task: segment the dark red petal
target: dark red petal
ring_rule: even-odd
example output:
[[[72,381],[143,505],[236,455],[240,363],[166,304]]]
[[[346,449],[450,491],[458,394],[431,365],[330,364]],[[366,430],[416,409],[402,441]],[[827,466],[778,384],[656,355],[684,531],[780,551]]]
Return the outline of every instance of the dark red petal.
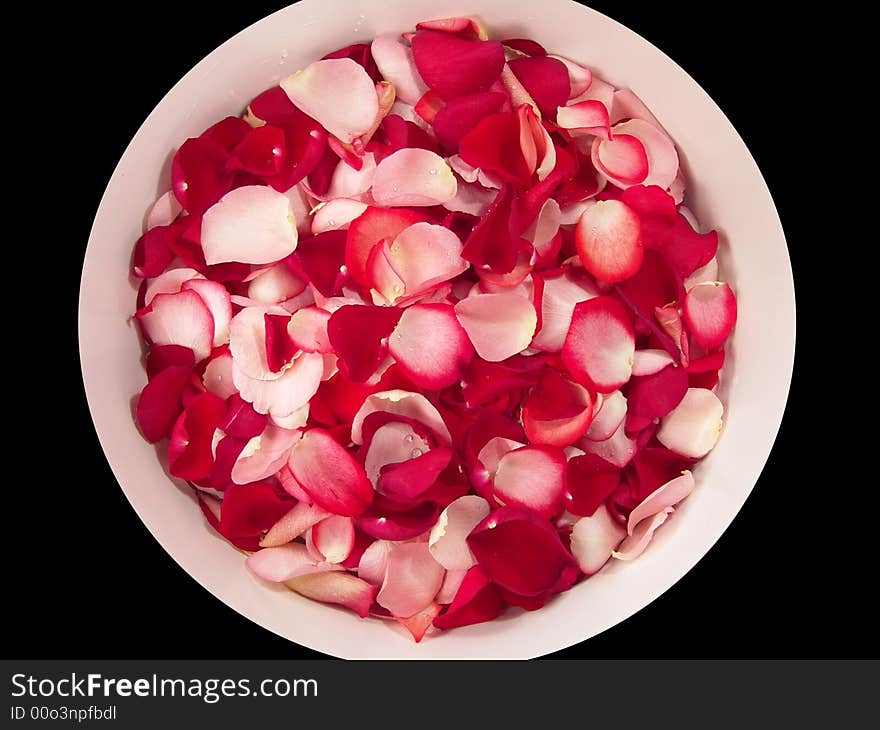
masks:
[[[335,311],[328,322],[327,329],[330,342],[339,358],[339,365],[346,378],[356,382],[364,382],[372,376],[387,354],[387,340],[404,311],[398,308],[361,305],[346,305]]]
[[[510,224],[512,212],[513,192],[510,187],[504,186],[466,240],[461,256],[476,266],[487,266],[497,273],[504,274],[513,271],[521,250],[529,246],[529,242],[519,236],[514,236],[510,229]]]
[[[192,349],[178,345],[162,345],[152,347],[147,358],[146,367],[148,378],[152,379],[159,373],[165,369],[174,366],[187,368],[191,371],[195,364],[195,358]]]
[[[641,417],[649,421],[663,417],[673,410],[684,397],[688,387],[688,376],[685,368],[669,365],[656,373],[642,377],[635,377],[631,380],[626,394],[628,399],[628,416]]]
[[[293,476],[299,484],[313,499],[316,504],[334,514],[349,516],[361,514],[369,505],[373,497],[373,489],[361,465],[326,430],[314,428],[307,431],[292,449],[288,465]]]
[[[513,59],[507,64],[537,104],[543,114],[550,118],[555,119],[558,107],[566,104],[570,95],[570,83],[568,70],[562,62],[544,55]]]
[[[522,421],[526,434],[531,442],[562,447],[572,444],[583,436],[593,419],[594,399],[585,388],[568,380],[551,368],[545,368],[538,385],[531,390],[522,407]]]
[[[284,366],[293,360],[299,349],[288,334],[288,324],[291,318],[287,315],[269,314],[264,314],[265,326],[265,343],[268,368],[274,372],[279,372]]]
[[[227,153],[231,153],[234,148],[240,143],[252,128],[244,120],[238,117],[229,116],[221,120],[209,128],[200,135],[200,139],[206,139],[217,143],[222,146]]]
[[[261,434],[266,426],[268,420],[268,416],[256,412],[251,404],[244,401],[237,392],[227,400],[227,412],[218,427],[229,436],[246,441]]]
[[[374,538],[398,541],[409,540],[425,533],[434,525],[441,510],[439,505],[425,501],[416,507],[400,511],[401,505],[389,500],[381,495],[377,495],[368,513],[357,518],[357,524],[360,529]]]
[[[521,138],[524,133],[521,127],[519,116],[515,111],[492,114],[485,117],[460,139],[459,152],[462,159],[470,165],[518,187],[527,187],[531,181],[536,166],[524,156],[521,144]]]
[[[568,512],[580,516],[591,516],[606,499],[617,489],[621,479],[621,470],[596,454],[589,453],[571,458],[567,463],[566,498],[566,508]]]
[[[157,226],[144,233],[135,245],[132,260],[132,273],[139,278],[153,278],[159,276],[173,260],[175,254],[171,244],[180,236],[181,225],[175,222],[167,226]]]
[[[530,56],[546,56],[547,53],[543,46],[531,39],[517,39],[507,39],[501,41],[502,45],[513,49]]]
[[[418,457],[399,463],[388,464],[382,468],[378,484],[379,490],[391,497],[406,500],[412,500],[421,497],[436,481],[439,476],[450,463],[453,453],[448,447],[440,446],[430,450]]]
[[[207,392],[196,396],[189,401],[184,412],[179,416],[173,427],[168,449],[169,470],[174,477],[194,481],[206,479],[210,474],[214,459],[212,448],[214,433],[226,412],[226,402],[220,398]]]
[[[345,258],[347,232],[343,230],[330,230],[311,237],[299,240],[296,250],[285,261],[292,272],[301,279],[308,280],[325,298],[339,294],[344,277],[341,271]]]
[[[657,489],[693,466],[696,460],[682,456],[662,447],[649,447],[641,450],[636,454],[627,469],[629,493],[632,501],[631,507],[640,502]]]
[[[280,128],[268,125],[251,129],[243,140],[233,149],[229,164],[230,168],[247,172],[260,177],[272,177],[279,172],[285,160],[287,154],[285,137],[284,132]]]
[[[458,150],[460,140],[482,120],[486,117],[499,111],[507,101],[506,95],[498,92],[487,92],[459,97],[448,102],[446,106],[438,111],[433,121],[433,128],[439,142],[448,154],[455,154]]]
[[[268,530],[295,505],[295,501],[267,480],[246,485],[233,486],[226,490],[220,511],[219,532],[229,539],[238,538],[258,537]]]
[[[445,611],[434,619],[433,626],[444,630],[493,620],[502,612],[503,604],[498,589],[481,567],[477,565],[469,569],[452,602]]]
[[[171,431],[183,408],[182,399],[183,390],[188,383],[192,372],[192,365],[187,367],[175,366],[167,367],[150,379],[139,397],[136,410],[137,421],[143,435],[150,443],[154,443],[170,435]],[[187,349],[191,356],[193,351]]]
[[[487,91],[500,76],[505,62],[503,46],[497,41],[475,41],[465,40],[448,34],[430,30],[419,30],[412,39],[413,57],[419,73],[428,87],[447,100],[473,93]]]
[[[177,199],[185,210],[191,214],[201,214],[219,200],[232,187],[233,173],[227,169],[228,152],[220,143],[207,138],[190,138],[182,145],[175,155],[172,162],[172,189]]]
[[[472,531],[467,541],[480,566],[495,583],[518,595],[534,596],[550,589],[559,581],[565,571],[575,565],[573,558],[563,545],[550,522],[531,510],[518,506],[507,506],[493,512]]]

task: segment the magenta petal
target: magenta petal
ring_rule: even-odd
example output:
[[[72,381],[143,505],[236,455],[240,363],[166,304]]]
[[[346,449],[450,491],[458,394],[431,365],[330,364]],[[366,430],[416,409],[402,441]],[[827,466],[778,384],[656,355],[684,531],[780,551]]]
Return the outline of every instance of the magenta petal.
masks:
[[[153,377],[144,388],[138,401],[136,413],[137,421],[145,438],[150,442],[154,443],[170,435],[173,426],[183,408],[181,398],[184,389],[190,379],[192,367],[171,366],[164,369]]]
[[[215,430],[226,414],[226,405],[224,401],[210,393],[204,393],[191,400],[174,425],[168,449],[169,470],[173,476],[192,481],[198,481],[206,478],[210,475],[213,462],[212,443]]]
[[[394,308],[356,305],[346,305],[335,311],[329,319],[327,331],[330,342],[339,358],[342,371],[354,382],[364,382],[372,376],[387,354],[387,340],[401,316],[403,310]]]
[[[226,414],[218,427],[228,435],[238,439],[248,440],[262,433],[268,420],[266,415],[257,413],[250,403],[245,402],[238,394],[234,394],[228,401]]]
[[[499,112],[507,99],[504,94],[495,91],[464,96],[450,100],[444,108],[438,111],[433,123],[433,128],[439,142],[447,153],[452,154],[457,153],[460,140],[483,119],[491,114]]]
[[[537,104],[543,114],[554,119],[558,107],[565,105],[570,95],[569,73],[565,65],[558,60],[544,56],[534,56],[514,59],[508,62],[509,67]]]
[[[435,618],[433,624],[440,629],[449,629],[493,620],[500,614],[504,606],[497,587],[482,568],[478,565],[468,570],[452,602],[445,612]]]
[[[507,506],[493,512],[476,527],[468,538],[468,543],[480,566],[494,582],[513,593],[524,596],[535,596],[554,587],[566,570],[574,566],[573,558],[563,545],[551,523],[532,510],[518,506]]]
[[[421,455],[403,462],[386,465],[382,468],[377,487],[384,493],[392,497],[406,500],[417,499],[434,484],[439,476],[449,464],[453,454],[452,450],[441,445]]]
[[[219,200],[232,187],[233,173],[227,170],[228,153],[221,144],[208,138],[201,137],[187,140],[176,153],[172,162],[172,189],[179,202],[189,214],[201,214]]]
[[[441,97],[447,100],[473,93],[487,91],[500,76],[504,65],[504,49],[498,41],[473,41],[461,39],[446,33],[429,30],[419,30],[412,39],[413,58],[420,75],[426,84]]]

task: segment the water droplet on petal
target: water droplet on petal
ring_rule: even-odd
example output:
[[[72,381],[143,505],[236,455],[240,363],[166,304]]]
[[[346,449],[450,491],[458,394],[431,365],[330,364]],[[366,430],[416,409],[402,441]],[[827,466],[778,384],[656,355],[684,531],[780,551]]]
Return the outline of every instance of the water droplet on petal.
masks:
[[[407,443],[412,443],[414,440],[414,436],[411,434],[407,434],[404,439]]]
[[[430,169],[429,172],[430,175],[436,175],[438,174],[438,170],[436,169]]]
[[[422,451],[418,448],[414,448],[410,453],[410,457],[413,459],[420,457],[422,455]]]

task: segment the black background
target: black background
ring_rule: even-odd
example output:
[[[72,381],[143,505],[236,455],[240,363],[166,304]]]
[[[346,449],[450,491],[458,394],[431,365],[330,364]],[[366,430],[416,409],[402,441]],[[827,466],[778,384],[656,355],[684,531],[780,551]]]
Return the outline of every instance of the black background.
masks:
[[[228,609],[189,578],[155,542],[129,506],[103,458],[84,402],[77,355],[76,310],[81,262],[94,212],[116,163],[134,132],[162,96],[187,70],[222,41],[284,3],[186,3],[155,1],[128,10],[102,11],[73,3],[32,24],[31,48],[45,70],[24,75],[9,66],[6,116],[14,130],[6,139],[5,157],[23,156],[6,178],[16,186],[15,202],[7,201],[7,266],[23,290],[5,303],[25,330],[4,344],[7,371],[4,532],[6,542],[4,653],[21,658],[303,658],[319,656],[273,635]],[[683,66],[721,106],[752,150],[776,200],[789,241],[798,295],[798,352],[793,389],[781,434],[760,483],[729,530],[694,570],[649,607],[604,634],[554,655],[558,657],[859,657],[879,654],[867,586],[876,582],[876,567],[856,545],[858,535],[875,523],[864,497],[876,489],[876,477],[843,473],[844,465],[865,458],[842,403],[849,399],[847,378],[859,378],[860,343],[848,340],[842,355],[840,327],[827,324],[827,298],[860,264],[849,255],[844,270],[827,270],[829,249],[844,251],[848,243],[838,223],[854,211],[828,204],[835,172],[822,148],[837,133],[842,93],[821,76],[826,65],[815,42],[821,19],[799,16],[796,33],[791,18],[764,15],[765,3],[590,3],[649,39]],[[824,27],[823,42],[835,33]]]

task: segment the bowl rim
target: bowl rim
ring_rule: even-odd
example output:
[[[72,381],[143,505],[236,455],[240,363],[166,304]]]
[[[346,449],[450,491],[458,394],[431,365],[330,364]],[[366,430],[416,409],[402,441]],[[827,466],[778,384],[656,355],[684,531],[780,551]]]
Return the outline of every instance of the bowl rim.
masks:
[[[203,73],[234,43],[262,26],[275,22],[296,8],[306,12],[310,7],[324,4],[327,0],[301,0],[295,4],[280,9],[247,26],[215,48],[181,77],[162,98],[135,132],[110,177],[96,212],[85,254],[79,295],[78,336],[83,385],[95,431],[116,480],[141,522],[177,565],[210,594],[252,622],[286,639],[320,652],[348,658],[362,658],[367,655],[356,650],[339,652],[338,647],[330,648],[318,637],[291,636],[255,617],[250,610],[196,576],[193,569],[160,538],[126,487],[122,471],[110,456],[106,428],[102,428],[102,416],[95,405],[95,394],[101,385],[96,373],[88,371],[85,354],[93,345],[84,333],[89,295],[87,284],[90,259],[89,253],[94,251],[93,241],[99,234],[100,222],[105,215],[109,192],[116,186],[129,156],[162,109],[171,103],[190,79]],[[700,85],[676,62],[638,33],[603,13],[570,0],[561,0],[564,4],[577,6],[579,10],[598,17],[602,22],[609,23],[662,59],[695,88],[702,99],[732,132],[753,168],[773,215],[776,235],[783,246],[786,268],[784,272],[785,284],[780,290],[780,315],[791,322],[791,346],[780,365],[784,387],[783,405],[778,411],[765,415],[772,434],[766,453],[760,459],[760,467],[745,495],[723,520],[718,532],[703,550],[690,554],[668,580],[661,580],[629,610],[617,613],[597,629],[584,633],[570,631],[563,637],[544,644],[539,652],[531,651],[499,655],[500,658],[541,656],[586,640],[622,622],[655,600],[690,571],[715,544],[736,516],[754,488],[778,437],[791,387],[796,345],[796,305],[793,273],[782,223],[768,186],[753,156],[739,133],[724,112]],[[427,652],[419,658],[438,658]],[[399,658],[392,653],[381,658]]]

